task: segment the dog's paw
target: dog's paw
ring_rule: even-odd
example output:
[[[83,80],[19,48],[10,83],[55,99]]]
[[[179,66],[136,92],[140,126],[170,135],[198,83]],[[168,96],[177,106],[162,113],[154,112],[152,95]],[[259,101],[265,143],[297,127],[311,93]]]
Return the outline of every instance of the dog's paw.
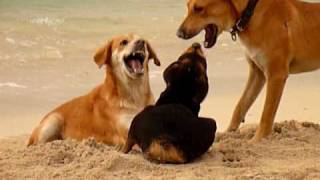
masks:
[[[256,135],[255,136],[251,138],[248,142],[248,144],[252,145],[260,143],[263,139],[263,137]]]

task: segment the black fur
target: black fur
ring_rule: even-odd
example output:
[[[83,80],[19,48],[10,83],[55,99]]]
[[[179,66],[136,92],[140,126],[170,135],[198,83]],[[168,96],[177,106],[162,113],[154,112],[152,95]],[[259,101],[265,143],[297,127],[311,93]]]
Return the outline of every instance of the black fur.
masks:
[[[146,152],[153,141],[157,140],[161,142],[163,146],[172,145],[182,153],[184,161],[188,162],[198,157],[207,151],[214,141],[216,129],[216,123],[213,119],[205,118],[199,118],[198,115],[200,108],[200,104],[204,99],[208,91],[208,81],[206,71],[206,60],[199,52],[199,50],[202,54],[201,47],[193,45],[189,50],[167,68],[164,73],[164,79],[167,85],[166,89],[162,93],[155,106],[148,106],[134,118],[129,131],[127,144],[124,150],[125,153],[129,152],[134,144],[138,144],[141,148],[143,152]]]

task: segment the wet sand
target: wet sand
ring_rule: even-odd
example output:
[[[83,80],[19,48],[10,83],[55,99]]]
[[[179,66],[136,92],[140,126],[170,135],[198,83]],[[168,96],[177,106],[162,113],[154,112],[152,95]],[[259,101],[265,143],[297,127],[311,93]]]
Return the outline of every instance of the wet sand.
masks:
[[[67,3],[61,0],[56,2],[35,0],[29,2],[5,0],[0,2],[0,19],[3,23],[0,27],[0,112],[0,136],[12,136],[29,133],[35,125],[45,114],[63,102],[86,93],[104,80],[104,70],[96,67],[92,57],[96,49],[112,36],[131,32],[139,34],[149,40],[156,50],[163,66],[159,68],[151,64],[151,87],[156,98],[164,88],[162,73],[166,66],[176,59],[193,41],[203,42],[203,33],[190,41],[184,41],[176,37],[175,33],[183,18],[185,11],[185,0],[176,1],[166,0],[156,4],[152,1],[142,0],[118,1],[106,2],[102,0],[96,0],[95,3],[85,2],[80,4],[76,1],[71,0]],[[201,115],[215,118],[218,123],[219,132],[225,130],[230,120],[234,108],[244,88],[248,72],[247,62],[244,58],[244,50],[239,42],[233,42],[228,33],[224,33],[219,38],[217,45],[213,48],[205,51],[208,62],[208,74],[210,82],[209,94],[202,106]],[[318,110],[318,99],[320,99],[320,71],[298,75],[290,76],[280,106],[276,119],[277,123],[289,119],[294,119],[305,121],[320,122]],[[257,102],[251,109],[245,121],[258,124],[262,109],[265,93],[263,92],[259,97]]]
[[[17,59],[12,59],[5,61],[1,61],[0,92],[0,111],[1,117],[0,136],[12,136],[29,133],[32,129],[46,113],[62,103],[73,98],[84,94],[103,81],[104,77],[104,69],[98,69],[91,58],[95,50],[101,43],[92,44],[91,49],[85,51],[83,57],[77,57],[78,55],[70,52],[71,60],[66,57],[59,59],[25,62],[21,62]],[[232,115],[233,110],[240,97],[246,82],[247,74],[247,65],[240,43],[232,42],[228,34],[222,34],[216,47],[205,52],[207,56],[208,66],[208,73],[210,84],[209,93],[206,99],[202,105],[201,115],[215,118],[217,120],[219,131],[224,131],[227,127]],[[320,71],[315,72],[293,75],[289,77],[286,87],[275,122],[279,122],[290,119],[296,119],[300,121],[305,121],[320,122],[318,107],[318,99],[320,99]],[[177,58],[192,41],[184,42],[176,38],[176,42],[172,43],[172,47],[162,47],[161,43],[157,41],[151,41],[158,53],[162,61],[162,66],[159,68],[150,63],[151,70],[150,72],[151,86],[156,99],[164,88],[164,83],[162,77],[162,73],[166,66]],[[246,122],[251,123],[258,123],[261,113],[265,96],[265,91],[263,91],[247,115]],[[202,36],[197,38],[201,40]]]

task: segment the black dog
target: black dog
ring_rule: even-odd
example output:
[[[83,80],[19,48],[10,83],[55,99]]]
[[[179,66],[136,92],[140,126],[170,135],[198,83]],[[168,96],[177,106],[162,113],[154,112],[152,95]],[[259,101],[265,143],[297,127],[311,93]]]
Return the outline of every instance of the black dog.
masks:
[[[162,163],[184,163],[189,162],[198,157],[207,151],[214,141],[216,129],[216,124],[213,119],[203,118],[199,118],[198,115],[200,108],[200,104],[204,99],[208,91],[208,81],[206,71],[206,60],[201,49],[200,44],[194,43],[184,54],[180,56],[178,60],[170,65],[164,72],[164,78],[167,85],[166,90],[162,93],[155,106],[148,106],[134,118],[130,128],[127,141],[123,151],[127,154],[132,148],[137,143],[149,159],[158,161]]]

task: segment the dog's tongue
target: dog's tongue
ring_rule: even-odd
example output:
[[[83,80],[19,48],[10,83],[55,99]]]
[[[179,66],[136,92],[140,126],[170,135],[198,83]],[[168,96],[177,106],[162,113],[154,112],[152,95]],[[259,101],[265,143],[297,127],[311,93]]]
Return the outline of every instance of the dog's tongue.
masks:
[[[205,48],[209,48],[213,47],[216,43],[217,39],[217,30],[218,32],[217,26],[211,24],[209,25],[205,28],[205,39],[204,44]]]
[[[133,72],[139,74],[143,73],[143,67],[139,60],[137,59],[131,59],[130,61],[129,59],[128,65],[132,68]]]

